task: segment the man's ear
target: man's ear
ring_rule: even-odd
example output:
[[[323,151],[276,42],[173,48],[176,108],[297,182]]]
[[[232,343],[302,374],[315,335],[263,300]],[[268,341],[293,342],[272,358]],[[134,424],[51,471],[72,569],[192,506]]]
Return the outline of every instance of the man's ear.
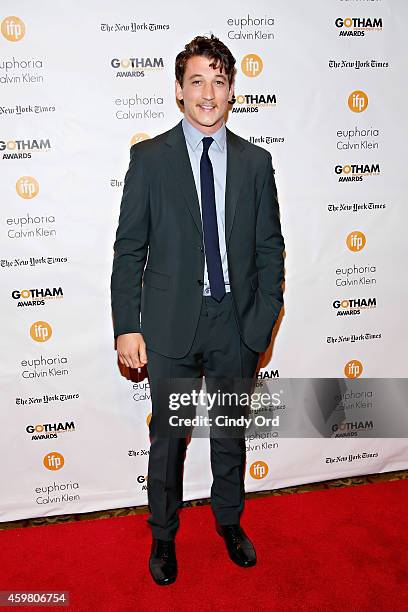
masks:
[[[175,83],[175,90],[176,96],[179,101],[182,101],[183,99],[183,95],[182,88],[178,80],[176,80]]]
[[[231,103],[234,98],[234,82],[232,82],[230,86],[229,91],[228,101]]]

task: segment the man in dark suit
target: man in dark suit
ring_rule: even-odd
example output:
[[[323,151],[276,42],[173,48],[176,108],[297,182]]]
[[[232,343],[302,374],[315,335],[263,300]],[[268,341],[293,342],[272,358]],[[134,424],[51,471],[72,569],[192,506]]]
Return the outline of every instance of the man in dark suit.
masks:
[[[120,363],[132,368],[140,368],[147,363],[152,398],[151,441],[148,474],[149,521],[153,536],[149,567],[156,584],[169,584],[176,579],[177,569],[174,539],[179,523],[177,511],[182,501],[182,469],[187,438],[157,435],[158,416],[168,410],[160,391],[160,381],[176,378],[200,381],[204,373],[206,382],[223,378],[254,379],[259,356],[269,345],[273,327],[282,306],[283,257],[284,243],[281,233],[278,204],[271,157],[269,153],[234,134],[226,128],[224,120],[234,92],[235,60],[229,50],[218,38],[212,37],[195,37],[176,58],[176,96],[184,110],[184,120],[167,132],[131,147],[129,168],[126,175],[116,239],[111,286],[114,329]],[[230,558],[238,565],[247,567],[256,564],[255,548],[239,524],[244,503],[245,437],[210,437],[212,478],[211,499],[218,533],[224,538]]]

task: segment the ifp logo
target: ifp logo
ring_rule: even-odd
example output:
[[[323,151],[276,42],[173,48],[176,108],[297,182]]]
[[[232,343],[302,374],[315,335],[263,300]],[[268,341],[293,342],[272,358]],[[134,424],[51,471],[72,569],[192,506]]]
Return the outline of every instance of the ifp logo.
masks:
[[[249,470],[251,477],[258,480],[265,478],[269,471],[268,464],[262,461],[259,460],[252,463]]]
[[[131,139],[131,146],[138,143],[148,139],[150,139],[150,137],[148,134],[144,133],[137,133],[133,135]]]
[[[241,63],[241,67],[242,71],[246,76],[251,77],[256,77],[262,72],[263,68],[263,62],[260,56],[256,54],[248,54],[243,57]]]
[[[366,93],[360,90],[355,90],[349,95],[348,100],[348,105],[351,111],[358,113],[364,112],[368,106],[368,97]]]
[[[366,243],[366,238],[363,232],[359,231],[354,231],[347,235],[346,242],[347,246],[350,250],[354,252],[358,252],[362,250]]]
[[[47,341],[51,338],[52,334],[52,329],[51,325],[44,321],[37,321],[31,325],[30,330],[30,335],[33,340],[37,342],[41,342],[42,343]]]
[[[11,42],[18,42],[24,37],[25,33],[25,25],[23,21],[18,17],[14,16],[8,16],[3,19],[1,23],[1,32],[5,39]]]
[[[39,191],[39,184],[35,178],[31,176],[22,176],[17,180],[16,185],[16,190],[18,195],[24,199],[32,199],[38,195]]]
[[[50,452],[44,457],[43,462],[45,468],[51,471],[57,471],[61,469],[64,465],[65,461],[63,455],[57,452]]]
[[[361,362],[355,359],[348,361],[344,368],[344,373],[346,378],[353,379],[360,377],[363,371],[363,366]]]

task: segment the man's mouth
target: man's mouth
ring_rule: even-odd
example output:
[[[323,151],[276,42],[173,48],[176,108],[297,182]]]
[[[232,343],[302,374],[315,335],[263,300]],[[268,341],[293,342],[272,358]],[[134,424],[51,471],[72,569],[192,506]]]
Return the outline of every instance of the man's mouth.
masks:
[[[198,105],[198,107],[207,112],[209,112],[215,109],[215,106],[213,105],[205,104],[202,104]]]

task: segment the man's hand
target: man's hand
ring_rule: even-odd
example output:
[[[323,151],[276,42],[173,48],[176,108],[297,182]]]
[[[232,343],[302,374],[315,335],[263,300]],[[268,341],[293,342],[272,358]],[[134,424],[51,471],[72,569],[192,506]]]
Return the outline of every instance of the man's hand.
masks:
[[[141,333],[129,333],[125,334],[122,334],[117,337],[117,352],[119,357],[120,363],[130,368],[141,368],[146,364],[148,360],[147,358],[146,347],[143,337]]]

